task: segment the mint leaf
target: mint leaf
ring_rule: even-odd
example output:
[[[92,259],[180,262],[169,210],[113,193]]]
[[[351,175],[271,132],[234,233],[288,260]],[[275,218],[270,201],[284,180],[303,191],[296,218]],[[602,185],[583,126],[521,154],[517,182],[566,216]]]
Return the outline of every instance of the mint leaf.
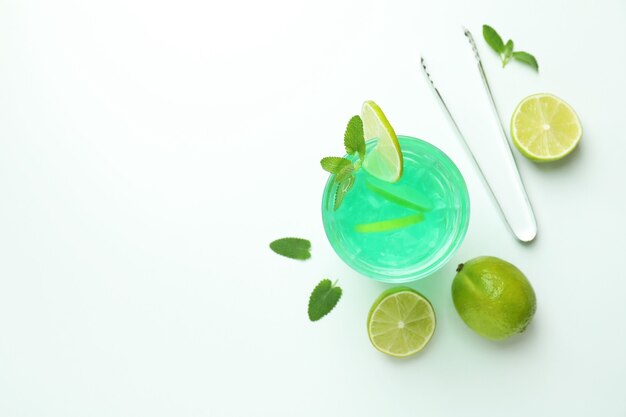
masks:
[[[336,175],[336,176],[335,180],[339,183],[343,181],[345,179],[353,174],[355,169],[354,170],[354,165],[350,164],[343,167]]]
[[[335,195],[334,206],[334,210],[337,210],[341,205],[346,194],[352,187],[356,178],[352,174],[351,176],[344,178],[342,181],[338,182],[337,191],[336,189]]]
[[[498,33],[491,27],[487,25],[483,25],[483,36],[488,45],[497,53],[500,54],[504,51],[504,44],[502,39]]]
[[[510,60],[512,56],[513,52],[513,41],[509,39],[505,45],[503,50],[501,54],[502,62],[502,67],[505,67],[506,65]]]
[[[361,160],[363,160],[365,155],[365,145],[363,125],[361,117],[355,114],[350,120],[346,128],[344,136],[344,145],[347,153],[351,155],[358,151]]]
[[[318,284],[313,291],[310,296],[308,307],[308,316],[311,321],[317,321],[329,313],[335,307],[342,295],[342,288],[333,285],[329,279],[324,279],[318,283]]]
[[[344,169],[348,166],[352,165],[351,161],[344,158],[338,157],[325,157],[320,161],[322,168],[332,174],[338,174]]]
[[[300,260],[305,260],[310,258],[311,243],[307,239],[289,237],[278,239],[270,243],[270,247],[275,253],[290,258]]]
[[[526,52],[521,51],[517,51],[512,53],[512,57],[516,60],[524,63],[530,66],[536,70],[537,72],[538,70],[538,64],[534,56]]]
[[[333,205],[335,211],[339,208],[346,194],[351,188],[355,181],[354,172],[359,170],[365,157],[366,147],[364,136],[363,122],[360,116],[354,115],[349,121],[344,134],[344,144],[346,151],[349,155],[359,154],[359,160],[354,164],[349,158],[329,157],[323,158],[320,163],[323,169],[334,175],[334,181],[337,186],[335,192]]]

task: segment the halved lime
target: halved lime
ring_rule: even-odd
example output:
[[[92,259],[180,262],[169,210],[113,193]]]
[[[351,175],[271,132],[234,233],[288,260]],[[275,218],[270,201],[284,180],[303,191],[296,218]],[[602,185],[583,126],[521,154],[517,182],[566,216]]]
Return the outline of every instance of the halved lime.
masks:
[[[363,166],[366,171],[377,178],[389,182],[395,182],[399,180],[403,171],[403,159],[399,143],[396,135],[392,127],[384,114],[378,105],[372,101],[366,101],[363,103],[361,116],[363,122],[364,132],[364,137],[366,141],[374,138],[378,139],[376,147],[366,155]]]
[[[582,126],[578,117],[572,107],[561,99],[553,95],[540,93],[532,95],[525,98],[519,103],[512,116],[511,123],[511,136],[514,143],[521,153],[528,158],[536,162],[546,162],[558,160],[569,154],[578,144],[582,135]]]
[[[401,286],[390,289],[382,293],[380,297],[375,301],[369,312],[367,324],[369,338],[374,347],[384,353],[396,357],[406,357],[421,351],[431,339],[436,326],[435,313],[429,301],[418,292],[408,287]]]

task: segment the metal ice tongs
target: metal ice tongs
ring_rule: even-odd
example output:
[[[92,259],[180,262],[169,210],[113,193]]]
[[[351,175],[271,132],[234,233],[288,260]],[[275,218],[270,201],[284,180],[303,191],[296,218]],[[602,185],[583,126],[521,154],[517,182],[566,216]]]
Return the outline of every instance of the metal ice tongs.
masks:
[[[447,62],[441,69],[440,74],[448,76],[447,82],[440,85],[449,89],[442,92],[436,87],[431,77],[431,71],[427,68],[423,56],[421,60],[421,65],[431,85],[458,133],[474,160],[505,220],[511,230],[520,241],[529,242],[535,238],[537,231],[536,220],[497,110],[492,94],[475,42],[469,30],[464,29],[464,33],[471,45],[473,57],[460,57],[457,66],[463,64],[463,58],[468,62],[474,61],[477,65],[478,73],[462,74]]]

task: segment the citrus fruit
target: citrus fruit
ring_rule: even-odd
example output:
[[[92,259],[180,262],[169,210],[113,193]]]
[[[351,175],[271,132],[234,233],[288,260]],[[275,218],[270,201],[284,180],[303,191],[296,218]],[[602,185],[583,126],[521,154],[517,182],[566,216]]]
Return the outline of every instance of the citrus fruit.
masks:
[[[515,334],[523,332],[531,321],[536,310],[536,296],[530,283],[522,272],[515,266],[501,259],[494,257],[485,256],[472,259],[464,264],[460,264],[452,284],[452,298],[457,311],[465,323],[474,331],[484,337],[494,340],[503,340]]]
[[[431,339],[436,326],[435,313],[429,301],[418,292],[408,287],[401,286],[390,289],[382,293],[372,306],[369,313],[367,322],[368,334],[371,342],[375,348],[384,353],[396,357],[406,357],[421,351]]]
[[[399,143],[396,135],[392,127],[384,114],[378,105],[372,101],[365,101],[362,107],[361,116],[363,122],[364,136],[366,141],[374,138],[378,139],[376,147],[366,155],[363,164],[363,168],[369,173],[375,177],[384,181],[391,182],[395,182],[399,180],[403,171],[403,159]]]
[[[518,105],[511,118],[511,136],[514,144],[524,156],[536,162],[546,162],[558,160],[571,153],[578,144],[582,135],[582,126],[578,117],[572,107],[560,98],[550,94],[534,94],[523,99]]]
[[[361,233],[370,233],[385,232],[403,228],[422,222],[425,218],[422,213],[418,213],[403,217],[369,223],[359,224],[355,225],[354,231]]]

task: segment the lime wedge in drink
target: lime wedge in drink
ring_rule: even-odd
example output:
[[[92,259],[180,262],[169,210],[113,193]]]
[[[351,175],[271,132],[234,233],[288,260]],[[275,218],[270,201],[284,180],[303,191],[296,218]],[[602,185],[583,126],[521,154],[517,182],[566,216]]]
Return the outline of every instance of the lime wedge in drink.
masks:
[[[374,347],[384,353],[396,357],[406,357],[421,351],[430,340],[434,332],[436,323],[434,311],[429,301],[418,292],[408,287],[396,287],[383,292],[380,297],[376,300],[370,310],[367,323],[369,338]]]
[[[367,179],[365,184],[367,189],[396,204],[413,210],[426,212],[432,210],[432,204],[426,196],[418,191],[416,187],[396,184],[390,184],[386,182],[371,179]]]
[[[579,119],[572,107],[558,97],[548,94],[535,94],[525,98],[519,103],[512,116],[511,123],[511,136],[514,143],[521,153],[528,158],[536,162],[546,162],[558,160],[569,154],[578,144],[582,135],[582,127]]]
[[[361,233],[372,233],[392,231],[410,226],[422,222],[425,218],[422,213],[415,214],[399,218],[390,219],[376,222],[360,224],[355,225],[355,231]]]
[[[378,105],[372,101],[365,101],[362,107],[361,117],[363,122],[365,141],[376,138],[378,139],[376,147],[366,155],[363,165],[363,167],[368,173],[377,178],[389,182],[395,182],[399,180],[403,171],[403,159],[399,143],[396,135],[392,127],[384,114]]]

